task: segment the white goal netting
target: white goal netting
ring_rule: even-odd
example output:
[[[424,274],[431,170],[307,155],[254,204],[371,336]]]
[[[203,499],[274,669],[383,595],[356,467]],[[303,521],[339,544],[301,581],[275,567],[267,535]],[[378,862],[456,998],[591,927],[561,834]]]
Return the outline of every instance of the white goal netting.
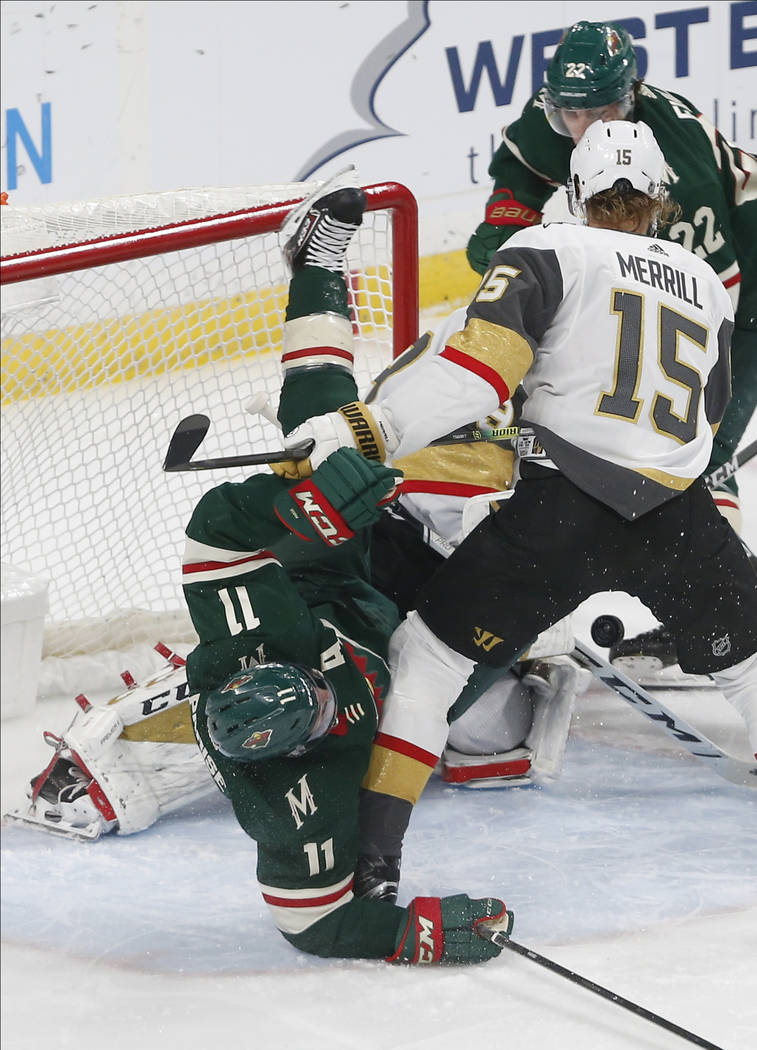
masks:
[[[282,324],[288,284],[278,230],[290,208],[319,183],[270,187],[190,190],[54,206],[2,207],[2,559],[49,580],[49,611],[45,633],[45,657],[62,657],[192,637],[181,594],[180,565],[184,526],[200,494],[211,485],[244,477],[245,471],[165,474],[161,467],[170,436],[181,417],[200,412],[213,421],[199,458],[240,454],[279,446],[280,438],[272,424],[244,412],[245,401],[262,390],[278,400]],[[366,188],[369,210],[348,255],[348,277],[358,349],[357,372],[361,386],[414,337],[417,320],[417,219],[411,194],[392,183]]]

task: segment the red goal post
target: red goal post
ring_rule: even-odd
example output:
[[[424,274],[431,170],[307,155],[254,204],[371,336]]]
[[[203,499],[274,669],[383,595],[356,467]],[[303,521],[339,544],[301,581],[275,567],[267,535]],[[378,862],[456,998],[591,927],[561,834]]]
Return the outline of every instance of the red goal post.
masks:
[[[62,656],[175,640],[191,632],[181,596],[179,564],[186,521],[200,494],[212,484],[244,477],[244,471],[166,475],[160,469],[168,440],[180,417],[202,411],[214,421],[202,455],[232,455],[276,446],[280,440],[271,423],[244,413],[245,401],[263,390],[276,401],[280,384],[281,329],[288,285],[278,232],[289,211],[318,183],[240,189],[205,189],[39,207],[2,206],[3,254],[0,266],[3,306],[2,337],[2,559],[49,580],[49,613],[45,634],[45,655]],[[406,186],[390,182],[365,187],[368,209],[348,254],[348,279],[356,338],[356,371],[361,391],[387,361],[418,338],[418,242],[416,201]]]

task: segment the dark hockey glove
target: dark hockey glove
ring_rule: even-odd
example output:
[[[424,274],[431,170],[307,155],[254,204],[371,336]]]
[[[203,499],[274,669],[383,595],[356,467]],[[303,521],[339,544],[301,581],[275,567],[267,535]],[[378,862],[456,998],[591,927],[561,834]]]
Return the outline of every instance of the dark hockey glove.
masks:
[[[394,952],[386,961],[418,964],[433,963],[453,964],[482,962],[497,956],[502,948],[478,935],[477,928],[481,923],[489,924],[509,936],[513,923],[513,915],[498,898],[471,899],[465,893],[441,898],[415,898],[406,909],[407,917],[401,925]]]
[[[277,496],[274,502],[274,510],[277,516],[290,531],[308,541],[318,540],[330,546],[338,546],[353,536],[356,530],[373,524],[380,516],[381,508],[395,497],[402,475],[401,471],[366,459],[355,448],[340,448],[334,452],[307,478]]]
[[[494,191],[487,202],[485,212],[485,221],[478,226],[469,240],[467,248],[467,257],[471,268],[482,275],[488,269],[493,254],[519,229],[539,223],[542,217],[541,213],[514,199],[511,191],[504,187]]]

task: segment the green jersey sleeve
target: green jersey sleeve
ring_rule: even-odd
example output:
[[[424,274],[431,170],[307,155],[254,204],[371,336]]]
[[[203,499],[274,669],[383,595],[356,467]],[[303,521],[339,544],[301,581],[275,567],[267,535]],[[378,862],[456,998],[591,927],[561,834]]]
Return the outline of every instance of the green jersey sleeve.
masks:
[[[488,173],[494,181],[493,190],[486,203],[484,221],[477,227],[468,243],[467,256],[471,267],[479,273],[485,272],[495,251],[520,229],[540,222],[543,206],[558,186],[566,181],[573,142],[553,131],[544,116],[543,89],[529,100],[520,117],[503,130],[503,140],[492,158]]]
[[[316,601],[328,608],[329,599],[338,600],[340,593],[363,595],[368,569],[365,530],[338,548],[304,541],[290,532],[273,513],[274,497],[292,484],[275,475],[256,475],[239,484],[228,483],[211,490],[199,501],[188,526],[182,570],[184,595],[200,643],[188,656],[187,669],[191,691],[202,692],[216,687],[232,674],[256,662],[272,660],[294,661],[317,666],[321,650],[321,622],[311,607]]]

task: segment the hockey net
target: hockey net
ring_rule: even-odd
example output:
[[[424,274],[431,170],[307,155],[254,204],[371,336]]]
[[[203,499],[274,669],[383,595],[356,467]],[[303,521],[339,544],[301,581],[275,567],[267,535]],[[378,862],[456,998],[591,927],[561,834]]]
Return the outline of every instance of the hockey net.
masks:
[[[184,528],[199,496],[212,485],[249,475],[247,470],[165,474],[161,466],[170,436],[181,417],[201,411],[213,420],[200,458],[279,448],[281,437],[270,422],[244,412],[245,401],[264,390],[276,405],[281,381],[280,352],[288,276],[283,263],[279,230],[292,207],[320,184],[314,182],[247,189],[202,189],[36,207],[1,206],[2,236],[2,560],[50,581],[43,656],[48,662],[80,656],[106,664],[109,654],[194,638],[181,594],[180,567]],[[397,183],[365,187],[368,204],[364,222],[348,253],[348,282],[356,337],[356,372],[360,389],[417,336],[417,207],[409,191]]]

